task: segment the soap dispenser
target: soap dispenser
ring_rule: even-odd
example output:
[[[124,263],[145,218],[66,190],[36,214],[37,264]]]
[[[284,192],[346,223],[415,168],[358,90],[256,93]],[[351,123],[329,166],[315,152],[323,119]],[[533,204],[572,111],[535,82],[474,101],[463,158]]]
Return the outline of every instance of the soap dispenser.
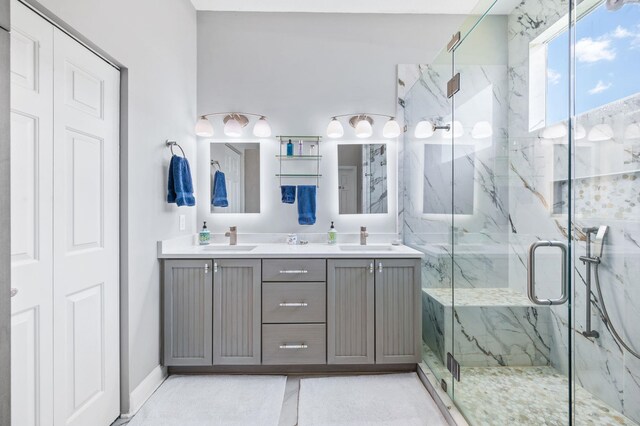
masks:
[[[293,156],[294,152],[294,147],[291,139],[289,139],[289,140],[286,147],[286,154],[288,157]]]
[[[337,231],[334,226],[334,222],[332,220],[330,228],[328,232],[328,244],[331,245],[335,245],[337,242]]]
[[[199,244],[202,245],[206,245],[210,244],[211,237],[210,232],[206,225],[206,220],[203,225],[203,227],[199,234]]]

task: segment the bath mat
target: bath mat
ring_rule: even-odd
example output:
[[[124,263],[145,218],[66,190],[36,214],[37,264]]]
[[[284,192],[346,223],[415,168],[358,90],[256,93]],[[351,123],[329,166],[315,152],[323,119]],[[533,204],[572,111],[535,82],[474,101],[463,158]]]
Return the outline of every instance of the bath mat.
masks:
[[[362,426],[384,425],[389,426],[448,425],[437,406],[415,373],[398,374],[318,378],[302,379],[300,383],[298,426],[333,426],[337,425]]]
[[[283,401],[286,382],[286,376],[196,375],[188,376],[170,376],[150,398],[128,424],[128,426],[205,426],[210,425],[239,426],[252,425],[277,426]]]

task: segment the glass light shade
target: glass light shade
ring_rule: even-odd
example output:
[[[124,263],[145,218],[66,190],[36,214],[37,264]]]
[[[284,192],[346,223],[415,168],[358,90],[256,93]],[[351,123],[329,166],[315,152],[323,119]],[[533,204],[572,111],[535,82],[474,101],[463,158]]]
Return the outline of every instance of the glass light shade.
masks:
[[[493,134],[492,124],[487,121],[478,121],[474,126],[471,133],[473,139],[485,139],[491,137]]]
[[[567,135],[567,127],[563,122],[558,124],[552,125],[547,127],[540,132],[540,137],[544,139],[551,139],[562,138]]]
[[[197,136],[204,137],[210,137],[214,135],[214,131],[213,127],[211,123],[207,118],[203,116],[197,122],[195,128],[195,132]]]
[[[415,137],[419,139],[423,139],[431,137],[434,133],[433,124],[431,121],[424,120],[419,122],[416,126],[414,133]]]
[[[629,140],[640,139],[640,123],[633,123],[629,125],[628,125],[625,131],[624,138],[625,140]]]
[[[588,140],[592,142],[597,142],[611,140],[614,136],[613,130],[610,125],[606,124],[598,124],[591,128],[588,134]]]
[[[576,140],[580,140],[585,138],[587,134],[586,135],[586,130],[584,126],[581,124],[577,123],[575,126],[574,135],[574,139]]]
[[[335,118],[333,118],[327,127],[326,133],[329,138],[339,138],[343,136],[344,134],[344,129],[340,121],[339,121]]]
[[[452,132],[454,138],[459,138],[463,136],[464,134],[464,130],[463,126],[461,122],[456,120],[453,123],[449,122],[445,123],[450,126],[450,130],[444,130],[442,134],[446,137],[451,137]]]
[[[401,134],[401,130],[399,125],[397,121],[393,118],[386,122],[383,128],[383,137],[388,138],[396,138]]]
[[[226,123],[224,127],[224,132],[226,136],[233,137],[238,137],[242,135],[242,127],[240,123],[234,118],[230,118]]]
[[[261,117],[256,123],[253,129],[253,135],[257,137],[263,138],[267,138],[271,136],[272,132],[271,128],[268,122],[265,117]]]
[[[371,124],[365,119],[361,119],[356,126],[355,131],[356,136],[359,138],[368,138],[372,136],[373,132],[373,130]]]

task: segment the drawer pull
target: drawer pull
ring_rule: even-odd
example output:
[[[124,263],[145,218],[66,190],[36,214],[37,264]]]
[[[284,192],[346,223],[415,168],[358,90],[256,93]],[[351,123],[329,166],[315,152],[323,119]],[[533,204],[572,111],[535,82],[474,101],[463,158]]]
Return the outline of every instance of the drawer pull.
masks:
[[[283,302],[278,304],[281,307],[307,307],[308,305],[308,303],[304,302]]]
[[[281,349],[307,349],[308,347],[308,345],[303,343],[298,343],[300,344],[282,344],[278,347]]]
[[[282,274],[306,274],[309,272],[306,270],[280,270],[279,273]]]

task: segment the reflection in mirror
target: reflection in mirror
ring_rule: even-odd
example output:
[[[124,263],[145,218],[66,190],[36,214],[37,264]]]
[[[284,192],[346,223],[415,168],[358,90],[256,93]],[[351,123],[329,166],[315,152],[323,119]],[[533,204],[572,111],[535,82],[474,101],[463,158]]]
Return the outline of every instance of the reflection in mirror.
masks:
[[[423,198],[423,214],[473,214],[474,208],[474,145],[454,145],[452,153],[451,145],[441,144],[425,144],[424,149]],[[454,203],[452,207],[451,198],[451,191],[455,181]],[[452,161],[455,177],[452,183]]]
[[[210,158],[211,162],[210,171],[210,181],[211,213],[260,213],[260,143],[210,143]],[[213,206],[214,195],[220,195],[219,189],[213,184],[216,171],[224,172],[224,179],[226,186],[227,207]],[[219,178],[216,185],[220,184]]]
[[[372,144],[356,145],[338,145],[339,191],[339,214],[359,214],[388,213],[387,200],[388,196],[387,187],[387,159],[386,144]]]

